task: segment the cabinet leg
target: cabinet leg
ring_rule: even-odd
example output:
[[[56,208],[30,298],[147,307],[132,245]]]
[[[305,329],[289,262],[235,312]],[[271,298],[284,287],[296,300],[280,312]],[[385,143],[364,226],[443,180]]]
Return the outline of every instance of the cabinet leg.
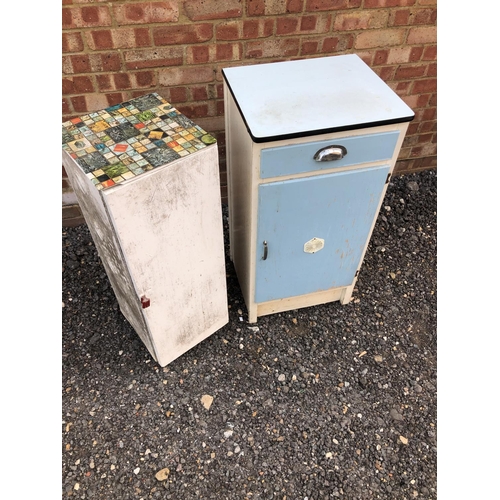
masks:
[[[255,307],[248,309],[248,321],[250,324],[258,322],[257,321],[257,308]]]
[[[342,305],[345,305],[349,303],[351,299],[354,287],[354,284],[349,287],[345,288],[343,292],[342,292],[339,300]]]

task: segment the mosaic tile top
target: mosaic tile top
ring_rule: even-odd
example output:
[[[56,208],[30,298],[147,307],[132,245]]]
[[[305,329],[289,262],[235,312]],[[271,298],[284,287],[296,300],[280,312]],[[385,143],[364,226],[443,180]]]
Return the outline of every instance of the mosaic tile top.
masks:
[[[157,93],[152,93],[64,122],[62,128],[62,147],[78,164],[87,176],[99,190],[108,188],[155,168],[166,164],[215,143],[216,139],[177,110]]]

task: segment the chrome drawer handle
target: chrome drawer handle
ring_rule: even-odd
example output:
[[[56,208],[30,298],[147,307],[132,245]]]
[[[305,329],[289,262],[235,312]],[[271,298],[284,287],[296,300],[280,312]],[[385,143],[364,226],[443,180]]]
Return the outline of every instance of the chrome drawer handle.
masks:
[[[317,162],[324,161],[329,161],[342,159],[347,153],[347,149],[343,146],[337,145],[332,145],[321,149],[315,153],[314,158]]]
[[[266,260],[268,255],[268,246],[267,241],[264,241],[263,244],[264,249],[264,253],[262,259],[262,260]]]

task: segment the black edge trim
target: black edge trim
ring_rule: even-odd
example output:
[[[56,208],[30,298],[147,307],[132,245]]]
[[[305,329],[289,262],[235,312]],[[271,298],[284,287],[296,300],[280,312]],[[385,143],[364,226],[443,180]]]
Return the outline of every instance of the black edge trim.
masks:
[[[377,122],[373,122],[337,127],[307,131],[298,133],[294,133],[267,137],[256,137],[253,135],[231,87],[224,73],[224,69],[222,69],[222,75],[234,100],[238,110],[244,122],[246,128],[253,142],[257,143],[274,142],[284,140],[338,132],[367,128],[409,122],[413,120],[416,114],[392,120],[386,120]]]

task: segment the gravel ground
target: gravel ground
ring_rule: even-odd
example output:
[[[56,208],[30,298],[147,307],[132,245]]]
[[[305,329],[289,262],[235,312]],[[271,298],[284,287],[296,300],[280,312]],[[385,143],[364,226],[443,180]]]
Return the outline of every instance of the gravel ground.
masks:
[[[257,325],[247,324],[246,309],[228,252],[227,206],[223,210],[226,244],[227,278],[230,321],[227,325],[165,368],[158,367],[122,314],[86,226],[63,228],[62,393],[62,497],[84,499],[251,499],[310,500],[338,498],[351,499],[437,499],[437,355],[436,348],[437,172],[432,170],[393,178],[384,200],[351,303],[343,307],[337,302],[259,318]],[[203,396],[213,397],[209,407]]]

